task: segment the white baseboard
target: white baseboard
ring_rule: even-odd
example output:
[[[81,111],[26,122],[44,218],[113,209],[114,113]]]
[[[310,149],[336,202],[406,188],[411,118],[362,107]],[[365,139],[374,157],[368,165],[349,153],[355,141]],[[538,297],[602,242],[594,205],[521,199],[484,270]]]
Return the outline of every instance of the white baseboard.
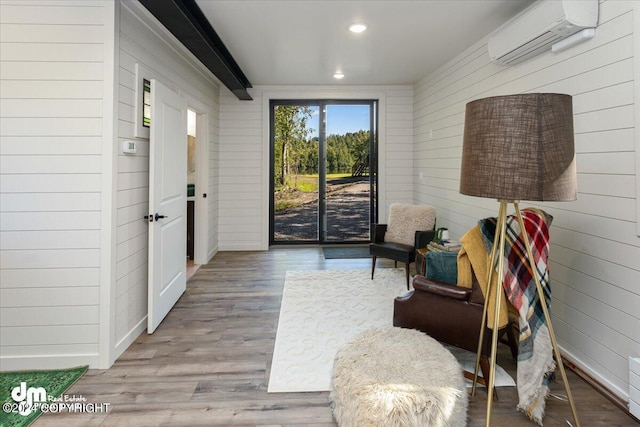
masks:
[[[93,369],[99,368],[99,354],[70,354],[68,355],[39,355],[17,356],[4,356],[0,357],[0,372],[34,370],[64,369],[87,365]]]
[[[268,247],[264,248],[260,243],[252,242],[240,242],[242,243],[235,242],[225,244],[221,244],[219,250],[222,251],[259,251],[268,250]]]
[[[217,253],[219,251],[218,246],[215,246],[207,255],[207,259],[205,264],[209,262]]]
[[[146,329],[147,325],[147,316],[144,316],[127,334],[116,343],[114,350],[114,359],[111,364],[121,355]]]
[[[566,348],[559,346],[560,351],[562,355],[562,358],[571,363],[588,376],[596,383],[621,402],[629,402],[629,396],[628,391],[622,389],[605,378],[593,370],[579,358],[572,353],[568,352]]]

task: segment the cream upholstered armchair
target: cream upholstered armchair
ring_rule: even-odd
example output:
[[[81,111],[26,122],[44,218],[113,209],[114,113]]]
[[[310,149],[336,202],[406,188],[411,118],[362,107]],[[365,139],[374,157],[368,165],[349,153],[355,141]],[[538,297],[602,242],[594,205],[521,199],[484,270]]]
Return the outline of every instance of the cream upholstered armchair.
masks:
[[[416,205],[395,203],[390,206],[387,224],[372,224],[373,235],[370,245],[370,253],[372,257],[372,269],[371,276],[373,280],[377,258],[381,257],[394,260],[396,268],[399,261],[405,264],[407,286],[409,290],[410,264],[415,261],[416,249],[426,246],[435,236],[436,213],[433,207],[426,205]]]

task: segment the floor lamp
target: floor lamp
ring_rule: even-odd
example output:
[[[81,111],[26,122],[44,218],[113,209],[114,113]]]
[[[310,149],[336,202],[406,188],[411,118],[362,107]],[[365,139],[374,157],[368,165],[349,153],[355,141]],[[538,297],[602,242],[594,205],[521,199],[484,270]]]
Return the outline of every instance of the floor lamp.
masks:
[[[533,256],[518,203],[519,200],[542,201],[570,201],[576,199],[576,176],[573,125],[572,99],[570,95],[547,93],[524,94],[492,97],[470,101],[466,107],[460,186],[460,194],[497,199],[499,206],[494,242],[490,257],[492,266],[497,265],[497,271],[490,267],[487,283],[491,284],[492,274],[497,274],[497,284],[503,284],[504,257],[506,237],[507,207],[512,203],[524,238],[529,265],[532,269],[537,291],[547,325],[555,358],[563,380],[576,427],[580,426],[574,402],[558,348],[543,288],[532,264]],[[499,309],[503,292],[500,287],[494,292],[496,301],[493,326],[487,408],[486,426],[490,426],[495,377],[495,372],[499,319]],[[481,350],[487,318],[488,303],[484,305],[472,393],[475,394]]]

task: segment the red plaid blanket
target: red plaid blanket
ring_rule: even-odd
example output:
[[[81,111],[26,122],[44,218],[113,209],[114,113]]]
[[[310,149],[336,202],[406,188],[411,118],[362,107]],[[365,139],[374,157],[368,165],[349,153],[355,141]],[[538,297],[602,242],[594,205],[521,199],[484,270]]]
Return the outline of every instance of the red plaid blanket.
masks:
[[[517,377],[519,400],[518,408],[541,426],[546,397],[549,391],[549,377],[555,369],[551,341],[533,275],[536,274],[543,288],[548,306],[551,296],[548,267],[549,229],[552,217],[540,210],[530,208],[521,210],[527,238],[531,244],[533,263],[529,263],[523,238],[517,218],[512,215],[507,218],[507,238],[504,255],[505,267],[503,279],[503,286],[508,299],[518,312],[520,332]],[[496,229],[496,218],[488,218],[480,221],[480,226],[487,249],[490,253]]]

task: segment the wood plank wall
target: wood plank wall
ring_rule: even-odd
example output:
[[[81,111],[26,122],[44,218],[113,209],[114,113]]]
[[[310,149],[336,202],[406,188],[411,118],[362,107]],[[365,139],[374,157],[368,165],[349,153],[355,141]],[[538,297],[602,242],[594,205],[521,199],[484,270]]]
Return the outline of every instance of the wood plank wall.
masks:
[[[269,231],[263,229],[263,216],[268,216],[269,212],[268,205],[264,206],[262,194],[262,181],[268,179],[268,172],[263,171],[262,101],[255,89],[249,90],[254,101],[240,101],[229,90],[222,88],[220,95],[220,138],[218,171],[219,169],[219,250],[240,250],[265,249],[262,245],[263,235]]]
[[[623,399],[628,399],[628,356],[640,354],[640,287],[640,240],[636,233],[635,149],[634,134],[634,84],[640,84],[637,71],[633,71],[634,53],[632,42],[633,33],[640,30],[634,23],[633,13],[639,13],[637,2],[601,1],[599,25],[594,39],[557,54],[547,53],[512,67],[503,67],[489,61],[485,39],[415,85],[415,175],[414,184],[416,201],[436,206],[439,225],[450,227],[454,238],[458,238],[480,218],[497,214],[496,201],[463,196],[458,193],[465,104],[470,100],[496,95],[531,92],[556,92],[572,94],[573,98],[578,178],[578,201],[565,203],[546,203],[538,205],[555,216],[551,230],[551,277],[553,293],[552,309],[554,326],[562,349],[577,364]]]
[[[118,94],[118,141],[136,139],[138,143],[138,154],[132,155],[118,154],[117,193],[116,292],[116,321],[115,328],[116,356],[122,353],[146,327],[147,297],[148,224],[142,217],[148,213],[149,171],[149,139],[137,138],[135,129],[136,63],[141,64],[150,75],[145,78],[154,78],[191,101],[201,105],[208,116],[209,162],[208,179],[210,188],[198,189],[198,193],[207,193],[207,205],[209,226],[206,238],[206,252],[211,258],[217,249],[217,198],[218,102],[218,86],[212,75],[201,66],[193,67],[193,58],[179,47],[174,39],[136,2],[123,2],[120,11]]]
[[[138,154],[125,156],[120,150],[121,141],[135,139],[135,64],[143,64],[158,80],[181,93],[208,116],[208,167],[207,206],[209,224],[206,237],[206,252],[211,258],[217,249],[217,208],[218,82],[134,0],[116,3],[116,18],[112,1],[1,1],[0,128],[2,139],[0,162],[0,257],[0,370],[85,364],[96,367],[118,356],[144,330],[147,308],[147,224],[142,218],[148,211],[148,139],[138,138]],[[117,157],[106,159],[104,123],[112,112],[104,106],[104,93],[108,90],[105,70],[117,63],[116,77],[117,131],[116,145]],[[111,206],[103,193],[104,166],[116,162],[116,206]],[[103,217],[114,210],[115,218],[114,249],[101,239],[111,225],[103,222]],[[102,282],[111,261],[104,253],[115,253],[115,283]],[[117,39],[119,47],[116,58],[106,56],[107,41]],[[115,308],[100,298],[114,292]],[[112,348],[99,343],[104,336],[114,339]],[[111,320],[104,312],[115,314],[115,330],[111,330]],[[114,34],[113,19],[118,21],[120,31]]]
[[[0,9],[0,183],[0,370],[99,362],[99,296],[100,278],[103,118],[104,71],[105,29],[109,11],[104,2],[61,2],[2,1]]]
[[[220,100],[220,175],[219,244],[221,250],[264,250],[268,248],[269,188],[269,151],[268,98],[279,99],[383,99],[384,111],[380,113],[380,199],[382,203],[379,208],[380,218],[385,218],[389,203],[398,202],[411,203],[413,196],[412,164],[413,148],[413,88],[409,86],[259,86],[249,90],[254,101],[238,101],[228,90],[222,89]]]

